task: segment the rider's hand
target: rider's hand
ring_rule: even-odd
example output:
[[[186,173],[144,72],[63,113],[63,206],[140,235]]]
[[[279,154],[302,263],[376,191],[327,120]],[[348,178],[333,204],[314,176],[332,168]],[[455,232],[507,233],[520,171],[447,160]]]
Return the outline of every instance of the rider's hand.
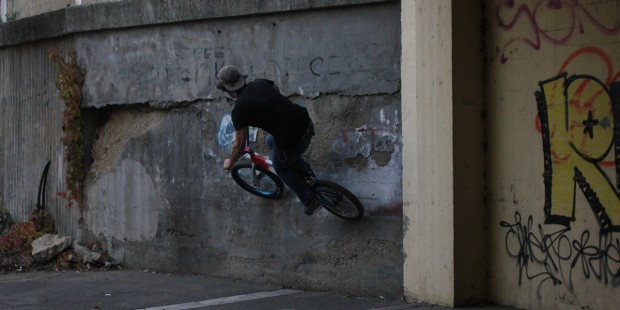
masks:
[[[225,171],[229,171],[231,167],[231,161],[228,157],[227,159],[225,159],[223,164],[223,168]]]

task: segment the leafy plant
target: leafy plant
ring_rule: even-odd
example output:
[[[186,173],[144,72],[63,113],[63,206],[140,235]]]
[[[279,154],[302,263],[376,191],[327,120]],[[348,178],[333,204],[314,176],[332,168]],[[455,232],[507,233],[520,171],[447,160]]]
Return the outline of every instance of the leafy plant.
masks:
[[[44,210],[37,208],[33,211],[30,221],[18,223],[11,226],[0,236],[0,273],[12,270],[21,271],[25,268],[34,270],[46,265],[41,265],[35,266],[32,256],[32,242],[47,233],[56,233],[54,223],[50,215]]]
[[[6,234],[0,236],[0,251],[24,251],[29,250],[31,243],[37,238],[44,234],[37,231],[33,222],[29,221],[28,222],[24,222],[14,225],[10,228]]]
[[[13,12],[9,12],[5,15],[6,19],[6,22],[11,22],[17,20],[17,12],[15,11],[11,11]]]
[[[55,223],[49,213],[45,210],[35,209],[31,214],[30,221],[33,223],[36,230],[37,231],[45,234],[46,233],[52,234],[56,233]]]
[[[74,50],[69,53],[67,61],[60,52],[49,48],[48,53],[49,58],[55,65],[57,73],[56,78],[56,85],[60,92],[60,96],[65,104],[65,109],[62,116],[62,128],[65,135],[61,140],[65,148],[64,158],[67,168],[65,182],[66,180],[67,192],[58,193],[60,196],[68,200],[67,207],[71,207],[74,201],[80,208],[82,199],[82,187],[84,176],[84,167],[83,158],[85,154],[85,150],[81,119],[81,104],[82,96],[81,87],[84,81],[84,74],[77,62],[77,54]]]

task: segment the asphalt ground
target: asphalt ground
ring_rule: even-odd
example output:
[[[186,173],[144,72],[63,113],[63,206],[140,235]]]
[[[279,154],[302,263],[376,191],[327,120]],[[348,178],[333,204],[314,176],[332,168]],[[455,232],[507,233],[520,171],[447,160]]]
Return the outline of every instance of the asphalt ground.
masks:
[[[86,310],[95,309],[107,310],[128,309],[176,310],[189,309],[206,309],[213,310],[244,309],[263,310],[267,309],[288,310],[332,309],[355,310],[401,310],[406,309],[431,310],[442,310],[447,308],[376,297],[357,297],[325,292],[304,291],[236,280],[210,277],[170,274],[147,271],[117,270],[119,271],[98,271],[80,272],[74,271],[9,273],[0,275],[0,309],[82,309]],[[508,310],[512,308],[495,306],[479,306],[458,309]]]

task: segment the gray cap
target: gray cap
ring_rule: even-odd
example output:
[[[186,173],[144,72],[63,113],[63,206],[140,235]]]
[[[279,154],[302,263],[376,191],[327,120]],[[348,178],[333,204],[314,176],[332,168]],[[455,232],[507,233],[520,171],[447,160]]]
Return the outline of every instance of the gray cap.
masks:
[[[242,75],[237,68],[231,65],[226,65],[219,70],[217,77],[219,81],[218,88],[223,88],[228,91],[235,91],[239,89],[245,85],[246,79],[245,81],[246,76]]]

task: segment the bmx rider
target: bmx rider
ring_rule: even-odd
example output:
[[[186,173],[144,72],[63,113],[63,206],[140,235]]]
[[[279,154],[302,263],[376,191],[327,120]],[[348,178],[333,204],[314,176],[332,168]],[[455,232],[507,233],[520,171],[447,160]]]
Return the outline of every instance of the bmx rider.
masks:
[[[217,75],[218,81],[217,88],[228,93],[235,103],[231,112],[231,117],[235,131],[235,138],[229,158],[224,160],[223,167],[227,171],[243,155],[249,126],[261,128],[269,134],[264,139],[272,150],[272,157],[273,166],[277,173],[287,185],[297,196],[304,207],[305,214],[311,215],[320,210],[322,206],[312,189],[294,167],[299,167],[307,171],[312,171],[309,165],[302,157],[308,148],[315,133],[313,123],[306,108],[292,102],[281,94],[273,81],[265,79],[257,79],[250,82],[246,81],[247,76],[242,74],[237,68],[231,65],[227,65],[220,69]]]

